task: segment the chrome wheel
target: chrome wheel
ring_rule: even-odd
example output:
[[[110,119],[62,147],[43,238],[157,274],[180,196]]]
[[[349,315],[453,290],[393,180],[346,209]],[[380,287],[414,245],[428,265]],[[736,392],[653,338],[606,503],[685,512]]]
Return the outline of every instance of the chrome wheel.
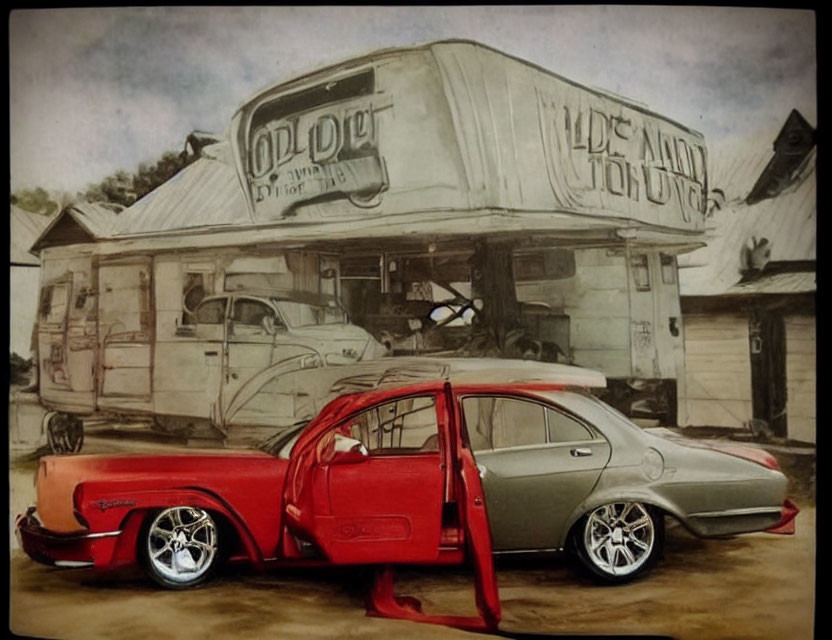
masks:
[[[587,517],[583,533],[583,546],[587,558],[597,570],[610,577],[622,577],[632,575],[645,565],[653,552],[657,537],[655,521],[644,505],[634,502],[624,502],[605,505],[594,510]]]
[[[146,557],[153,576],[168,586],[190,586],[199,582],[204,578],[212,567],[218,551],[217,525],[206,511],[194,507],[182,506],[167,509],[158,514],[151,523],[146,536]]]

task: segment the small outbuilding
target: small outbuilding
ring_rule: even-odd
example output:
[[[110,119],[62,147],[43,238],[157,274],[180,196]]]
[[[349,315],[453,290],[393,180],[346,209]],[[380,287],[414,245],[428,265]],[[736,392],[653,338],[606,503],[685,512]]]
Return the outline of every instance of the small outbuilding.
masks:
[[[712,211],[707,247],[680,258],[680,290],[685,329],[686,371],[684,393],[680,393],[680,425],[746,428],[813,444],[816,438],[816,336],[815,307],[816,285],[816,158],[815,131],[799,112],[793,110],[773,143],[763,149],[714,158],[712,173],[715,188],[723,190],[724,202]]]

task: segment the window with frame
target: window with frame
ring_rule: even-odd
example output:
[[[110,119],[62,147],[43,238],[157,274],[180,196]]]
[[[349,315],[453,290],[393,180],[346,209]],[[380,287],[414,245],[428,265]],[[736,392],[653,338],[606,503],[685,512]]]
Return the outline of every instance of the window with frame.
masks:
[[[277,320],[273,309],[264,303],[256,300],[243,298],[235,300],[233,305],[232,318],[236,323],[254,326],[261,326],[265,318],[268,317],[275,321]],[[277,322],[277,324],[282,324],[282,322]]]
[[[227,298],[223,297],[206,301],[199,306],[195,314],[196,322],[200,324],[222,324],[225,319],[225,314],[227,302]]]
[[[471,396],[463,399],[463,412],[471,446],[474,451],[543,444],[547,443],[545,408],[542,404],[529,400],[514,398],[491,396]]]
[[[570,442],[592,440],[594,437],[590,430],[584,425],[574,418],[562,412],[547,407],[546,412],[546,418],[549,442]]]
[[[64,282],[46,286],[41,290],[40,307],[40,313],[42,321],[49,323],[62,323],[65,319],[69,284]]]
[[[569,415],[534,401],[525,399],[493,396],[469,396],[462,399],[462,405],[467,432],[471,446],[474,451],[480,451],[551,443],[593,440],[594,436],[590,429]]]
[[[637,291],[649,291],[651,290],[648,260],[647,254],[636,254],[631,257],[631,268],[635,285]]]
[[[664,284],[676,284],[676,269],[675,258],[674,256],[662,253],[660,257],[662,280]]]
[[[367,449],[371,455],[398,454],[409,454],[423,452],[437,452],[439,448],[435,397],[430,396],[421,396],[401,399],[376,406],[359,414],[348,422],[350,437],[361,442]]]

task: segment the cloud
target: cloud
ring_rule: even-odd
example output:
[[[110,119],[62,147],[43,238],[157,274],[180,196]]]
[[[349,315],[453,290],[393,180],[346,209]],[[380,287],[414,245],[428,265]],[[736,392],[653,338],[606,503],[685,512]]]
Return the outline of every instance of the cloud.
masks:
[[[380,48],[451,38],[475,39],[586,85],[604,88],[647,104],[652,110],[704,132],[709,140],[768,131],[772,136],[794,106],[812,122],[816,120],[814,13],[807,11],[705,7],[590,6],[319,7],[164,7],[14,11],[10,18],[10,68],[13,184],[75,184],[80,188],[120,167],[130,169],[168,149],[177,149],[192,128],[224,131],[235,108],[257,90],[307,71]]]

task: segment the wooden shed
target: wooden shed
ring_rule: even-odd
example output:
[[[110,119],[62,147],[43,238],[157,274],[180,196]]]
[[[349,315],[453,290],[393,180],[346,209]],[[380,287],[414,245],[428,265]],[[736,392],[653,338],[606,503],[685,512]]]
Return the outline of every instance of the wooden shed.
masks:
[[[815,336],[816,184],[816,154],[814,130],[796,110],[791,113],[773,144],[756,152],[752,149],[715,158],[712,170],[714,185],[725,193],[725,203],[711,218],[707,247],[680,258],[680,280],[685,329],[686,371],[684,393],[680,393],[680,424],[768,429],[775,435],[805,442],[816,442],[816,340]]]

